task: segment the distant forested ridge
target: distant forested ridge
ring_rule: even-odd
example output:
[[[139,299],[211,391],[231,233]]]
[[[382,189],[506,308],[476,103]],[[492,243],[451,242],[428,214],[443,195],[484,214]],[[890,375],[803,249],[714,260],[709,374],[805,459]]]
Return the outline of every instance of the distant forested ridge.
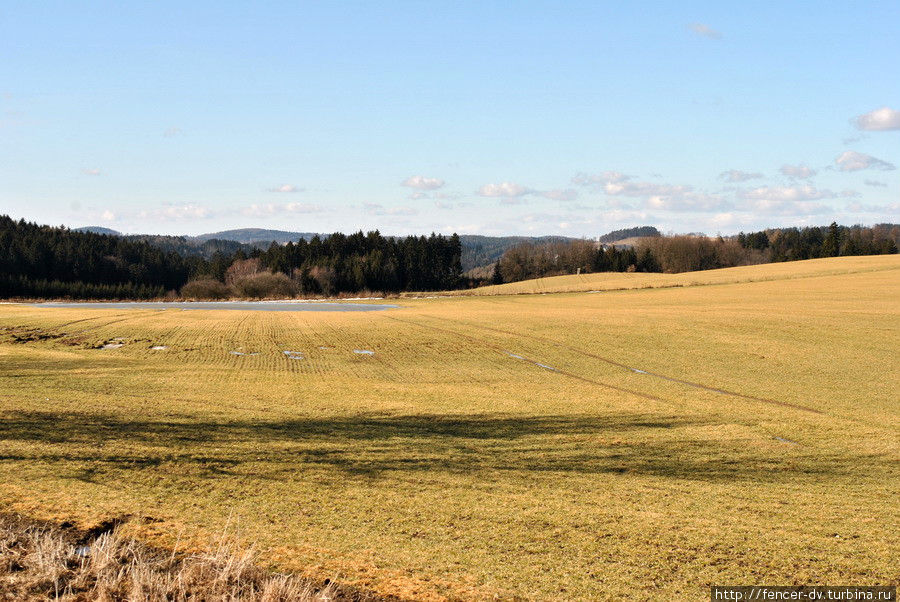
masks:
[[[280,245],[275,243],[265,250],[229,241],[208,240],[206,253],[198,253],[194,242],[179,243],[180,237],[118,236],[40,225],[0,215],[0,297],[102,299],[145,299],[173,295],[187,287],[198,297],[254,296],[357,293],[363,291],[395,292],[449,289],[461,285],[461,245],[458,236],[383,237],[378,231],[348,235],[338,233]]]
[[[667,236],[648,236],[633,246],[619,248],[612,244],[595,243],[585,240],[540,244],[526,243],[507,250],[497,263],[491,282],[496,284],[555,275],[609,271],[665,272],[672,273],[712,269],[754,264],[842,256],[889,254],[897,253],[900,245],[900,224],[878,224],[872,227],[856,226],[846,227],[832,222],[831,226],[771,229],[726,237],[712,237],[693,235]],[[610,237],[638,230],[632,229],[615,232],[600,238],[619,239]]]
[[[598,238],[598,242],[605,243],[610,243],[629,238],[638,237],[658,237],[662,235],[657,228],[652,226],[642,226],[617,230],[612,231]]]

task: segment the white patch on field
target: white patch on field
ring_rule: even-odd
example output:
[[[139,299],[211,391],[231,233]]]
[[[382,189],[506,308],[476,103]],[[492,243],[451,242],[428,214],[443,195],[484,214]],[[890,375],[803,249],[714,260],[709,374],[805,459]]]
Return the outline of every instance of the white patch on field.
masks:
[[[290,359],[295,360],[299,360],[306,359],[302,352],[286,350],[282,353]]]
[[[353,352],[357,354],[364,355],[374,355],[375,353],[374,351],[370,350],[366,350],[354,349]]]
[[[166,350],[169,348],[166,346],[162,345],[159,345],[151,347],[151,350],[158,350],[156,351],[162,350]]]

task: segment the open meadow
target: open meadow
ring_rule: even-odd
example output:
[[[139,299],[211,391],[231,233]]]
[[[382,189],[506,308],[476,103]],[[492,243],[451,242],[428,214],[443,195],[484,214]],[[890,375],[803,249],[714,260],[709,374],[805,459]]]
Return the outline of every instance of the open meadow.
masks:
[[[85,527],[118,518],[123,532],[166,548],[198,546],[226,530],[260,551],[263,565],[408,599],[623,599],[702,599],[711,584],[898,584],[900,572],[900,255],[762,265],[690,274],[595,274],[487,287],[467,297],[397,300],[398,309],[348,313],[65,308],[0,304],[0,510]]]

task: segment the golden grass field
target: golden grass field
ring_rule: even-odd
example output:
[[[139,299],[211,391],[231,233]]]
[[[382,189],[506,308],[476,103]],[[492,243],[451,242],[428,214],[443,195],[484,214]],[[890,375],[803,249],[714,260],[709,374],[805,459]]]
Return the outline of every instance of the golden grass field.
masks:
[[[532,599],[708,599],[709,584],[898,584],[900,575],[900,256],[820,260],[676,275],[602,274],[510,284],[477,293],[636,288],[591,294],[504,295],[400,300],[398,310],[356,313],[69,309],[0,305],[0,510],[85,525],[128,514],[123,530],[164,547],[198,545],[226,529],[259,550],[266,565],[412,599],[518,597]],[[120,337],[122,348],[97,348]]]

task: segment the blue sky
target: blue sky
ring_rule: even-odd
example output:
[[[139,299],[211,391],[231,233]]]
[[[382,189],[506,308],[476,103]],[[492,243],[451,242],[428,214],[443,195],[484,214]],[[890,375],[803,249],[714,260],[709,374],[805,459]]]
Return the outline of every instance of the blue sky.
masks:
[[[665,231],[723,233],[785,225],[900,222],[900,80],[898,76],[900,2],[819,3],[693,2],[664,3],[544,2],[128,2],[4,2],[0,7],[0,212],[52,224],[99,224],[127,232],[200,233],[239,226],[311,231],[375,229],[392,234],[440,232],[593,236],[624,226],[651,224]]]

